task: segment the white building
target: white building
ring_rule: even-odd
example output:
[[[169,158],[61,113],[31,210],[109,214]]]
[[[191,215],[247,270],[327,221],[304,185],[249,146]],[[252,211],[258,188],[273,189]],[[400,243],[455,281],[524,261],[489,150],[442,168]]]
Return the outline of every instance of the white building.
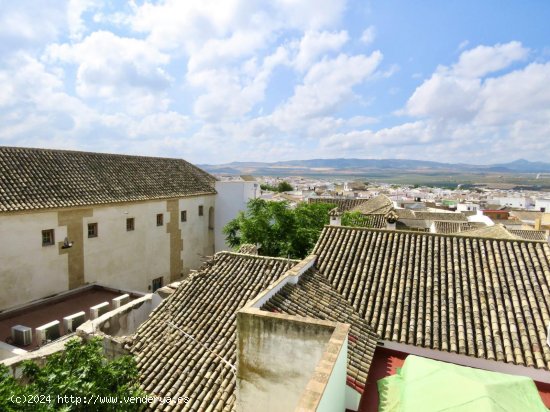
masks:
[[[118,289],[141,291],[150,291],[182,277],[201,264],[203,256],[214,253],[215,180],[211,175],[183,160],[67,151],[0,147],[0,276],[3,282],[0,292],[0,311],[85,285],[95,283]]]
[[[502,196],[500,197],[494,197],[492,200],[493,203],[497,203],[501,206],[504,206],[514,208],[528,209],[533,208],[534,204],[532,199],[526,196]]]
[[[481,209],[480,208],[479,204],[470,202],[467,202],[463,203],[458,203],[456,206],[456,211],[459,212],[476,212]]]
[[[239,181],[217,181],[215,186],[218,194],[216,205],[215,220],[215,251],[228,250],[232,249],[225,243],[225,236],[223,233],[223,228],[228,222],[236,217],[239,212],[247,210],[247,204],[250,199],[254,199],[260,197],[260,185],[256,180],[248,179],[243,179]]]
[[[535,210],[543,212],[550,212],[550,198],[539,198],[535,200]]]

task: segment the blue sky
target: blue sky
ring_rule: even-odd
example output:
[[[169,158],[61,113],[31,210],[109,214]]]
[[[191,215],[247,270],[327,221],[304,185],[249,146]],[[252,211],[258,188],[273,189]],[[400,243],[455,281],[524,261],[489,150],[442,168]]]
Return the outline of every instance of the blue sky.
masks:
[[[276,0],[265,2],[245,0],[207,1],[102,1],[86,0],[56,1],[0,0],[0,144],[177,157],[197,163],[221,163],[233,161],[269,161],[317,158],[405,158],[452,162],[489,163],[521,159],[549,161],[550,154],[550,1],[412,1]]]

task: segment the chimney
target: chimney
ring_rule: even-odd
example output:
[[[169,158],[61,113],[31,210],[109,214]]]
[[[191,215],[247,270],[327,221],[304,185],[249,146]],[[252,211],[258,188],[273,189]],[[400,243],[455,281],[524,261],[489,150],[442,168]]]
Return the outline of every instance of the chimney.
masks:
[[[337,207],[336,207],[329,212],[330,221],[330,225],[337,226],[341,226],[341,211],[340,213]]]
[[[541,230],[541,218],[537,218],[536,220],[535,218],[534,225],[534,229],[537,230]]]
[[[389,230],[396,230],[396,223],[398,219],[398,215],[392,208],[384,217],[386,221],[386,229]]]

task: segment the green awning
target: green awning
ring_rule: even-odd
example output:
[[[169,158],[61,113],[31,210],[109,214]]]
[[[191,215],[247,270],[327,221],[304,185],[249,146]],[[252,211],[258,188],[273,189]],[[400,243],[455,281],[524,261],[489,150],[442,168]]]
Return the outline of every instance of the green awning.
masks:
[[[403,366],[396,375],[387,377],[378,381],[379,401],[379,412],[434,412],[438,411],[453,412],[491,412],[495,411],[518,412],[548,412],[541,399],[533,380],[527,377],[511,375],[481,370],[409,355]]]

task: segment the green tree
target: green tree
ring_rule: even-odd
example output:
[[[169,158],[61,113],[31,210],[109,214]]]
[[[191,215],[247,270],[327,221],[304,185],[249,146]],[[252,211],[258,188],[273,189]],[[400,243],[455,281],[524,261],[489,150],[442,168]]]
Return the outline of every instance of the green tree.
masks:
[[[328,212],[334,205],[301,203],[295,209],[291,209],[287,202],[269,202],[262,199],[251,199],[248,204],[247,211],[241,213],[224,227],[224,232],[229,245],[236,248],[243,244],[248,243],[260,245],[259,251],[262,255],[297,258],[303,258],[312,250],[324,225],[329,223]]]
[[[261,183],[260,186],[261,190],[266,191],[271,191],[276,192],[278,187],[270,185],[266,183]]]
[[[291,184],[286,181],[283,181],[278,184],[277,189],[278,192],[282,192],[293,191],[294,189]]]
[[[281,192],[285,192],[294,190],[294,189],[291,184],[286,181],[281,181],[277,186],[273,186],[266,183],[260,184],[261,191],[262,190],[266,191]]]
[[[26,361],[23,365],[23,382],[20,383],[10,376],[6,367],[0,364],[0,410],[5,411],[136,411],[142,406],[138,403],[131,404],[100,402],[102,397],[112,400],[116,397],[120,400],[124,397],[138,397],[147,395],[139,388],[137,367],[134,360],[131,356],[124,356],[112,361],[107,360],[102,353],[101,338],[95,338],[85,344],[76,339],[69,340],[66,344],[64,351],[53,354],[47,358],[45,365],[41,368],[32,361]],[[45,403],[29,403],[13,402],[14,397],[24,395],[30,396],[45,400]],[[83,401],[80,405],[73,402],[63,402],[62,398],[68,399],[72,396],[77,397],[81,400],[96,398],[96,405],[85,405]]]

